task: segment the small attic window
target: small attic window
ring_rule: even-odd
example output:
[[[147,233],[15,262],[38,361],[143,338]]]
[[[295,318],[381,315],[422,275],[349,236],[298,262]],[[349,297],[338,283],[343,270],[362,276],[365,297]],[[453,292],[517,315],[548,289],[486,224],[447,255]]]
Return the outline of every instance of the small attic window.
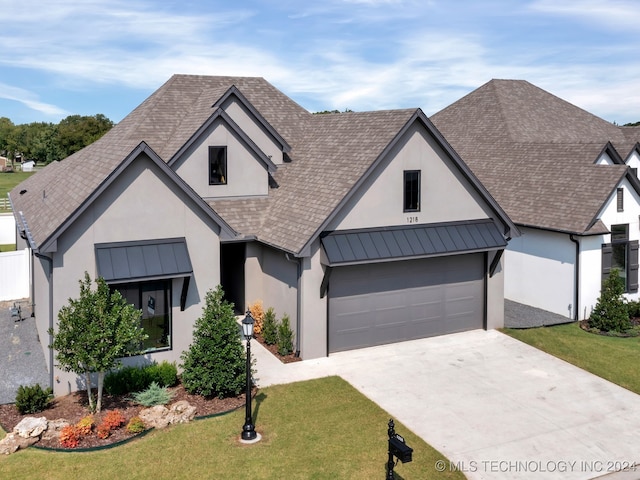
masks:
[[[209,185],[222,185],[227,184],[227,148],[224,146],[209,146]]]
[[[622,188],[617,188],[617,212],[623,212],[624,210],[624,189]]]

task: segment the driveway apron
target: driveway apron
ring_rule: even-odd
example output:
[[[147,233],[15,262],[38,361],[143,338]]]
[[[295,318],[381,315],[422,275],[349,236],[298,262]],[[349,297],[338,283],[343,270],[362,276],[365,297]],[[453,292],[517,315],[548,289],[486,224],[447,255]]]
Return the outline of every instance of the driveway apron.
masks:
[[[640,463],[640,396],[496,331],[475,330],[468,332],[334,354],[326,358],[282,365],[257,348],[257,375],[260,386],[339,374],[365,395],[447,457],[451,463],[434,465],[434,471],[459,468],[469,479],[592,479]]]

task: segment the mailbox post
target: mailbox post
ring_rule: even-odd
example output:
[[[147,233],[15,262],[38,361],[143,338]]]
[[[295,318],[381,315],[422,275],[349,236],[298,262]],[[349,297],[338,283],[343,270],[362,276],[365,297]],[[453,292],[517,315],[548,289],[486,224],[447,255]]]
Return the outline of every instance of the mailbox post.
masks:
[[[407,445],[403,437],[399,435],[395,432],[395,425],[393,419],[390,419],[388,425],[388,456],[386,480],[394,480],[394,475],[393,470],[395,465],[394,461],[394,457],[403,463],[408,463],[412,461],[412,455],[413,449]]]

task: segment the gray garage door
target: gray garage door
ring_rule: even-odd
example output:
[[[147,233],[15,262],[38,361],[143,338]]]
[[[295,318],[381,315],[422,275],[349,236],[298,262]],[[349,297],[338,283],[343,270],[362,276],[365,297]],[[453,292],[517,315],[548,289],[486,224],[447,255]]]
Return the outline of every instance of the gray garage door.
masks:
[[[332,272],[329,285],[329,352],[335,352],[480,328],[484,327],[484,254],[467,254],[458,256],[336,267]]]

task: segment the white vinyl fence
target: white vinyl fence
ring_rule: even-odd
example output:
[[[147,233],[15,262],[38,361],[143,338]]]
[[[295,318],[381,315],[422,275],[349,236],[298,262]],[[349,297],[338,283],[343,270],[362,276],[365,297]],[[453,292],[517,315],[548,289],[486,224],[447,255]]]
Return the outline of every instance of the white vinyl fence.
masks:
[[[5,252],[0,252],[0,301],[13,300],[29,297],[30,293],[29,288],[29,262],[30,260],[29,251],[26,247],[24,250]]]
[[[16,225],[14,217],[12,213],[0,213],[0,245],[15,244],[16,242]]]

